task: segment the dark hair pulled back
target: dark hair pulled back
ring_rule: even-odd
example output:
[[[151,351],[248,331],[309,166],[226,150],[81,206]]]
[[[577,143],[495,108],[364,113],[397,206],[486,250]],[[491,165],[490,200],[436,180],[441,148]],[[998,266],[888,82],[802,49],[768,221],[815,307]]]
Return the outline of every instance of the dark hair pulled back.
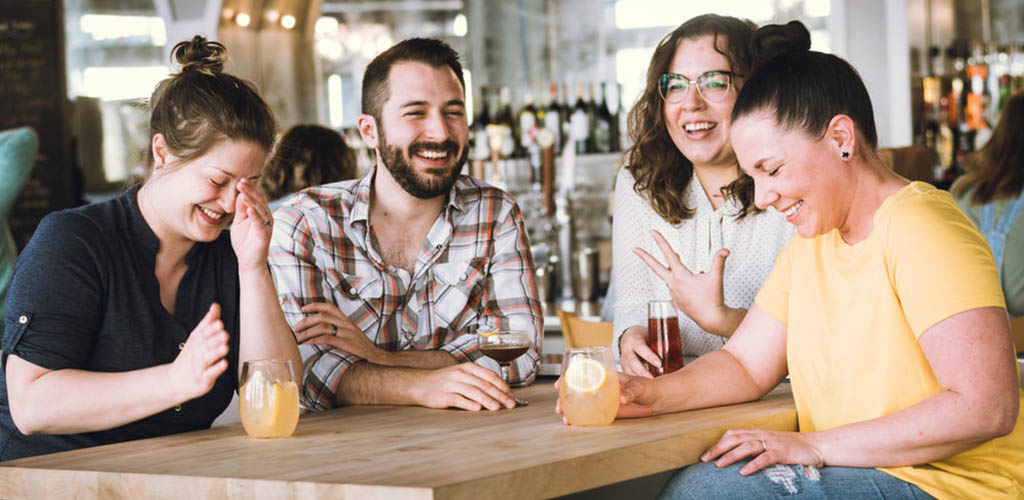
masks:
[[[846,61],[834,55],[810,50],[810,33],[800,21],[792,21],[784,25],[766,25],[757,30],[751,42],[751,52],[754,58],[754,70],[739,94],[732,113],[732,123],[747,115],[762,112],[771,113],[779,127],[785,130],[801,129],[810,137],[819,139],[825,135],[831,119],[840,114],[849,116],[863,139],[856,154],[872,154],[877,145],[877,135],[870,98],[864,83],[855,69]],[[753,199],[753,181],[744,175],[730,186],[730,191],[739,199]]]
[[[272,112],[251,83],[223,71],[227,56],[224,44],[196,35],[190,40],[179,42],[171,50],[171,60],[181,68],[179,72],[160,82],[150,98],[150,137],[162,134],[170,152],[183,164],[200,157],[221,142],[227,140],[253,142],[269,152],[274,140],[275,124]],[[146,148],[146,164],[151,168],[155,165],[151,146]]]

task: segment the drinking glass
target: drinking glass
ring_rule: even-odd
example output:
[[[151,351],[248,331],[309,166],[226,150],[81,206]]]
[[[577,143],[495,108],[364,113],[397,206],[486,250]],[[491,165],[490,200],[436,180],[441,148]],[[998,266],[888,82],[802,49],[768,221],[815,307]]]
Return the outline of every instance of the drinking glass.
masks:
[[[529,350],[532,342],[530,334],[524,331],[509,331],[495,330],[497,331],[478,334],[478,347],[483,354],[499,363],[502,377],[505,382],[511,386],[512,382],[510,364]],[[526,406],[528,402],[515,398],[516,406]]]
[[[618,411],[620,392],[614,361],[610,348],[605,346],[571,348],[567,350],[563,359],[559,389],[559,401],[562,412],[572,426],[604,426],[612,423]]]
[[[684,364],[681,348],[681,339],[676,310],[672,301],[649,301],[648,306],[648,319],[647,345],[662,361],[662,367],[652,366],[648,364],[648,368],[655,377],[673,372],[682,368]]]
[[[247,434],[254,438],[278,438],[291,436],[297,425],[299,414],[299,398],[297,385],[293,377],[292,364],[290,360],[278,359],[247,361],[243,363],[239,393],[239,411],[242,424]]]

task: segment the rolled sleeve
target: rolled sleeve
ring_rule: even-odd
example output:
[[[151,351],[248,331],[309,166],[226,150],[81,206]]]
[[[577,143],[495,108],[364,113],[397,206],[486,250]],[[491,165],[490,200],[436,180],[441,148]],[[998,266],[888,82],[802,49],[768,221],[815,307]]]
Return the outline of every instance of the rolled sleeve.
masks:
[[[304,360],[304,368],[302,398],[302,406],[308,410],[317,411],[332,409],[337,406],[337,388],[346,371],[356,363],[362,361],[362,358],[338,349],[324,348],[317,346],[312,356]]]
[[[2,346],[4,354],[14,354],[29,362],[51,370],[85,367],[95,342],[95,335],[103,314],[103,283],[99,270],[104,257],[100,248],[90,242],[94,237],[89,233],[101,231],[86,219],[74,214],[56,213],[45,217],[16,264],[8,304],[5,333]]]

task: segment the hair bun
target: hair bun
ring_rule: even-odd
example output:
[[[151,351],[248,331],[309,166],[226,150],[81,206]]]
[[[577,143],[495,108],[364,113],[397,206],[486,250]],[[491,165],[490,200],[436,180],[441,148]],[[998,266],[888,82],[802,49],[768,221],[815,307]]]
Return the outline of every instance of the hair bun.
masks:
[[[778,24],[765,25],[757,30],[752,38],[750,50],[756,67],[777,56],[792,52],[805,52],[810,50],[811,43],[809,30],[800,22],[794,20],[784,25]]]
[[[226,58],[226,49],[224,45],[215,41],[209,41],[201,35],[196,35],[190,40],[180,42],[175,45],[171,52],[173,58],[181,68],[181,73],[195,71],[209,75],[213,75],[222,72]]]

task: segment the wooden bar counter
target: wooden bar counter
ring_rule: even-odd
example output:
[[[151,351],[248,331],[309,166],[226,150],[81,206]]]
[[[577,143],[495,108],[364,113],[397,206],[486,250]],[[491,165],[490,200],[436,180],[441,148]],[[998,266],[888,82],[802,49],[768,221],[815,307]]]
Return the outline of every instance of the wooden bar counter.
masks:
[[[302,416],[292,438],[268,440],[249,439],[239,425],[72,451],[0,463],[0,498],[456,498],[545,498],[572,493],[672,469],[696,462],[700,454],[730,428],[796,429],[796,415],[788,383],[757,402],[633,420],[621,420],[608,427],[582,428],[564,426],[554,411],[557,394],[550,380],[539,380],[534,386],[516,390],[517,397],[529,400],[529,406],[510,410],[474,413],[458,410],[435,410],[411,407],[352,407]]]

